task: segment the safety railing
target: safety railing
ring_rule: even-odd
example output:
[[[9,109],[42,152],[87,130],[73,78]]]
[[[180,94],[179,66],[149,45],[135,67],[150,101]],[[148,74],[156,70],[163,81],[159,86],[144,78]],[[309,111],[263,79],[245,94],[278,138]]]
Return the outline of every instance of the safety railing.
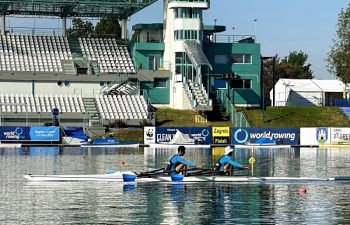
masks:
[[[250,126],[243,113],[241,112],[237,112],[233,105],[229,99],[224,91],[220,90],[218,90],[217,93],[217,102],[223,106],[225,110],[225,111],[229,116],[231,120],[235,125],[237,127],[250,127]]]

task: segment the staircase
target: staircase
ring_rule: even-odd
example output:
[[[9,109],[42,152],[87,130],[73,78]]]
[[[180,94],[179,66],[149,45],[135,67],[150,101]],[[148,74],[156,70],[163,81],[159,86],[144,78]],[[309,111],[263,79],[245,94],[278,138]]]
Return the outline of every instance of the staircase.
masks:
[[[194,83],[189,80],[188,82],[184,82],[184,87],[191,104],[192,108],[199,111],[213,111],[212,102],[209,98],[208,94],[202,84],[195,82]]]
[[[99,67],[98,66],[97,61],[90,61],[90,64],[91,74],[96,75],[98,76],[100,73]]]
[[[108,84],[108,85],[101,89],[100,93],[107,94],[117,94],[119,93],[118,89],[129,81],[129,77],[128,74],[119,74],[116,80]]]
[[[74,37],[69,37],[68,40],[69,46],[71,51],[73,55],[80,56],[82,57],[83,54],[82,53],[79,41],[78,42],[78,38]]]
[[[208,105],[208,101],[207,101],[206,97],[200,87],[199,83],[195,82],[194,84],[193,82],[193,92],[194,94],[197,98],[199,104],[202,105]]]
[[[61,65],[63,65],[63,69],[66,74],[69,75],[77,75],[77,72],[73,61],[71,60],[61,60]]]
[[[94,124],[99,123],[100,125],[100,120],[96,106],[94,100],[94,98],[83,98],[83,104],[84,102],[86,112],[90,115],[90,124]]]

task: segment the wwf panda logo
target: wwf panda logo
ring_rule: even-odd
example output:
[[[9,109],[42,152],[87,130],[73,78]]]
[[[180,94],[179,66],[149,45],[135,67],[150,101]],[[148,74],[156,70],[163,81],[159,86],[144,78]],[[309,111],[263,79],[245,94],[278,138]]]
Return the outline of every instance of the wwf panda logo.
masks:
[[[146,132],[146,135],[151,138],[152,136],[153,138],[153,130],[152,129],[148,129]]]

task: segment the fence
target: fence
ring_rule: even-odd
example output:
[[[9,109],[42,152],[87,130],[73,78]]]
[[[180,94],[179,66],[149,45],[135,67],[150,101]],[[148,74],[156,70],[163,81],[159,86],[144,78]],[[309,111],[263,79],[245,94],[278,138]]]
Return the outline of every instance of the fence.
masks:
[[[225,109],[225,112],[229,115],[231,120],[235,125],[237,127],[250,127],[250,126],[243,113],[241,112],[237,112],[233,105],[227,96],[224,91],[220,90],[218,91],[217,92],[217,102],[222,105]]]

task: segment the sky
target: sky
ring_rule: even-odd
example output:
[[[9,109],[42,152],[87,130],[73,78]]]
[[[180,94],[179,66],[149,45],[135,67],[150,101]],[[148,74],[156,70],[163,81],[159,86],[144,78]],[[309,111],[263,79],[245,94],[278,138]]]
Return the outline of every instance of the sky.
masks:
[[[214,25],[214,19],[217,19],[217,25],[226,26],[226,31],[220,34],[239,35],[254,35],[256,32],[257,42],[261,44],[261,52],[262,56],[273,56],[277,54],[282,58],[289,55],[290,51],[302,51],[308,55],[308,63],[312,64],[311,69],[316,79],[337,79],[334,75],[329,73],[327,70],[325,59],[332,45],[332,40],[335,36],[338,16],[342,8],[346,9],[350,3],[346,0],[322,1],[311,0],[307,1],[303,0],[269,0],[265,1],[257,0],[212,0],[210,4],[210,9],[206,10],[203,15],[203,23],[206,25]],[[162,10],[163,0],[159,1],[133,15],[128,23],[128,29],[130,34],[132,25],[139,23],[157,23],[162,22],[163,14]],[[56,19],[46,19],[10,18],[6,20],[6,26],[17,27],[40,27],[61,28],[61,21]],[[67,20],[67,29],[71,23]],[[99,21],[97,19],[93,21],[94,24]],[[231,27],[235,27],[234,31]]]

